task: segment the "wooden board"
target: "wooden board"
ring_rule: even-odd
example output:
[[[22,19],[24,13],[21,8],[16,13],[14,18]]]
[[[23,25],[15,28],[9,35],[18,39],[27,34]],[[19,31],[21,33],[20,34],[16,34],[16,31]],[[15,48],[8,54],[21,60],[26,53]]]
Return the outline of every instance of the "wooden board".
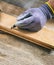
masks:
[[[54,48],[54,31],[50,30],[49,30],[46,28],[44,28],[38,32],[32,32],[24,31],[17,29],[11,29],[11,27],[16,21],[16,17],[14,17],[4,13],[1,13],[0,20],[0,30],[2,30],[8,33],[16,36],[24,39],[34,43],[42,46],[48,48]]]

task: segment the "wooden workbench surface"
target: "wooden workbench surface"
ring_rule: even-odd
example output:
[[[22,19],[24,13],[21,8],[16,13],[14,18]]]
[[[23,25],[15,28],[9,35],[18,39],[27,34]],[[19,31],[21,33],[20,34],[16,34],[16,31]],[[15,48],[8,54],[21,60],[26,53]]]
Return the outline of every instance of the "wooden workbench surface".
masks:
[[[26,41],[22,39],[11,35],[4,32],[1,32],[0,30],[0,65],[54,65],[54,55],[47,54],[50,53],[49,50],[45,49],[46,48],[40,47],[40,46]],[[12,5],[12,6],[6,3],[7,2],[3,2],[1,3],[0,1],[1,5],[2,6],[0,6],[3,12],[5,12],[9,14],[16,15],[14,14],[18,15],[18,10],[19,8],[16,7]],[[54,28],[54,24],[53,26],[54,22],[53,24],[54,21],[51,21],[50,24],[48,21],[47,26],[49,29],[53,29]],[[22,10],[20,7],[20,13]],[[8,9],[9,7],[9,11]]]

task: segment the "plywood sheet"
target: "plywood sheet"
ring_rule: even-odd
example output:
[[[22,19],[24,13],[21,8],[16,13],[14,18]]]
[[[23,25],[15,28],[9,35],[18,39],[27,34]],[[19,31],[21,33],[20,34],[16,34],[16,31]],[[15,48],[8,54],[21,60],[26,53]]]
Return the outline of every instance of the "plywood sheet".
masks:
[[[16,21],[16,17],[14,17],[4,13],[1,13],[0,22],[0,30],[2,30],[6,32],[16,36],[24,39],[34,43],[42,46],[48,48],[54,48],[54,31],[50,30],[48,30],[48,29],[44,27],[43,29],[38,32],[30,32],[17,29],[11,29],[11,27]]]

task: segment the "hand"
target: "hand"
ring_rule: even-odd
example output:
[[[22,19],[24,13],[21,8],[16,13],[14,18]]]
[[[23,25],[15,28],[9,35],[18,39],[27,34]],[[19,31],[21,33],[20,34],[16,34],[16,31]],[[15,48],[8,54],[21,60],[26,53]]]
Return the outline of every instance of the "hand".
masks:
[[[32,8],[26,11],[19,16],[18,15],[17,22],[17,26],[21,29],[23,29],[31,31],[39,31],[45,24],[48,18],[49,20],[50,18],[50,16],[48,11],[47,11],[42,7],[38,8]]]

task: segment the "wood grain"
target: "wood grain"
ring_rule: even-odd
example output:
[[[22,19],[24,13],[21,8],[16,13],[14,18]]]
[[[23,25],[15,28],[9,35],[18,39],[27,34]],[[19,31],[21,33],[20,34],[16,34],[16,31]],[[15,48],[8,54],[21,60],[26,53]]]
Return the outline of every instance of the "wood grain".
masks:
[[[0,26],[0,30],[2,30],[8,33],[16,36],[24,39],[34,43],[42,46],[48,48],[54,48],[54,31],[48,29],[44,27],[43,29],[38,32],[30,32],[22,30],[17,29],[19,28],[13,29],[11,29],[11,27],[16,21],[16,17],[14,17],[4,13],[1,13],[1,17]]]
[[[0,3],[0,10],[6,13],[13,15],[17,15],[17,16],[21,14],[25,9],[22,8],[18,6],[16,6],[12,4],[2,1]]]

